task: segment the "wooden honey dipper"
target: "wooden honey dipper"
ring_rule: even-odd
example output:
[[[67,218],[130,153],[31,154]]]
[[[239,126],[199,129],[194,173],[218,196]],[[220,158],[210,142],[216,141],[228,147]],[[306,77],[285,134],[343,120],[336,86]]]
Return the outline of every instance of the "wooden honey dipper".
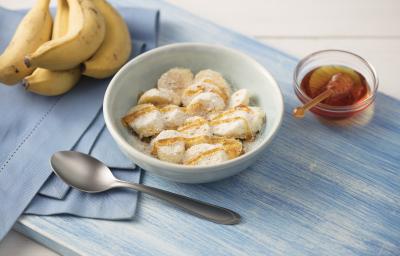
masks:
[[[326,86],[326,90],[310,101],[303,105],[298,107],[293,110],[293,116],[297,118],[304,118],[305,112],[324,100],[328,98],[333,96],[337,97],[344,96],[349,93],[353,88],[354,82],[350,76],[346,74],[342,73],[338,73],[333,75],[329,81]]]

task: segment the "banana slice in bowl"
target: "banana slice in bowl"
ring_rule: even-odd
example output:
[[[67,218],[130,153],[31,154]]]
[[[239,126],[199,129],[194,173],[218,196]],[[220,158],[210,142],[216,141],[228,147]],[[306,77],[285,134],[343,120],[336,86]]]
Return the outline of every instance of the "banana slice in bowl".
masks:
[[[226,153],[222,144],[213,144],[201,143],[203,144],[198,144],[191,147],[186,151],[183,159],[183,163],[187,165],[212,165],[222,163],[230,159],[227,153]]]
[[[249,105],[250,97],[249,91],[246,89],[239,89],[231,95],[229,102],[229,107],[231,108],[236,107],[241,105],[245,105],[247,106]]]
[[[194,97],[186,107],[186,110],[188,114],[194,115],[207,116],[208,113],[213,112],[224,110],[226,105],[224,101],[218,94],[211,92],[205,92],[199,94]]]
[[[170,104],[180,105],[181,100],[179,96],[172,91],[163,89],[152,88],[142,94],[138,101],[138,104],[143,104],[150,103],[156,106],[160,106]]]
[[[192,85],[193,78],[193,74],[191,70],[190,69],[182,68],[172,68],[166,72],[161,75],[161,76],[158,80],[157,85],[158,89],[170,90],[174,92],[179,95],[181,95],[184,89],[190,85],[191,83]]]
[[[212,131],[210,125],[209,125],[207,120],[202,117],[198,116],[194,116],[187,119],[182,126],[178,127],[178,131],[184,133],[185,137],[190,138],[200,136],[210,136],[212,135]]]
[[[234,108],[231,108],[216,115],[213,115],[210,124],[214,135],[247,140],[251,140],[254,139],[256,133],[260,131],[264,122],[265,118],[265,113],[260,108],[254,107],[250,107],[243,105],[241,105]]]
[[[158,108],[157,108],[152,104],[141,104],[136,106],[135,106],[129,110],[127,114],[122,118],[122,122],[124,126],[129,127],[137,134],[140,138],[153,136],[159,134],[164,128],[164,124],[163,119],[161,113]]]
[[[210,92],[214,93],[218,95],[222,98],[225,103],[227,103],[230,95],[226,95],[225,92],[220,89],[220,88],[213,84],[201,82],[199,82],[193,84],[189,86],[183,91],[182,98],[182,102],[184,106],[185,106],[189,105],[193,98],[200,94],[201,93],[206,92]]]
[[[179,132],[175,130],[165,130],[158,134],[151,142],[151,147],[153,156],[154,155],[159,159],[165,161],[173,163],[181,163],[183,159],[185,151],[185,143],[183,135]]]
[[[201,82],[210,83],[215,85],[221,89],[226,95],[230,96],[231,92],[231,87],[220,73],[216,71],[209,69],[205,69],[197,73],[194,79],[194,82]]]
[[[189,117],[187,113],[185,112],[185,108],[177,106],[178,105],[167,105],[159,109],[162,114],[163,120],[164,120],[164,124],[166,129],[176,129],[183,124],[188,117]]]

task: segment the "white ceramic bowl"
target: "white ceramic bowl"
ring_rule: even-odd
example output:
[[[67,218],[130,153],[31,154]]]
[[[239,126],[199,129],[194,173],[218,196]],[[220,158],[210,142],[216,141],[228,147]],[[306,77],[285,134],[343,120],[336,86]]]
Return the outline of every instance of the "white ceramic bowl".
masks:
[[[238,51],[217,45],[213,45],[197,43],[180,43],[160,47],[138,56],[129,62],[115,75],[107,89],[104,100],[103,109],[106,126],[123,153],[139,166],[145,170],[170,180],[187,183],[201,183],[214,181],[231,176],[245,169],[254,162],[259,155],[263,152],[276,133],[280,126],[284,109],[282,96],[276,81],[266,69],[250,57]],[[121,119],[132,106],[136,104],[138,94],[156,86],[158,78],[165,72],[174,67],[182,67],[189,68],[195,73],[203,69],[212,69],[220,72],[229,83],[235,88],[247,88],[251,94],[254,102],[266,112],[267,118],[265,129],[258,138],[259,142],[253,150],[235,159],[217,165],[193,167],[165,162],[144,154],[128,143],[128,139],[131,135],[121,123]]]

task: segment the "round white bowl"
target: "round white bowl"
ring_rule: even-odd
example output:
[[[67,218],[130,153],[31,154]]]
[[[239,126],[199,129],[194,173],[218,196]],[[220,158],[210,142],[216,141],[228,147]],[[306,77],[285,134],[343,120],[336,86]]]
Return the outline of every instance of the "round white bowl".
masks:
[[[282,95],[276,82],[269,72],[252,58],[236,50],[216,45],[197,43],[178,43],[157,48],[134,58],[118,71],[110,83],[105,94],[103,109],[106,126],[123,153],[136,164],[147,171],[173,181],[188,183],[201,183],[214,181],[231,176],[245,169],[254,162],[259,155],[263,152],[276,133],[280,126],[284,109]],[[217,165],[207,166],[189,166],[174,164],[162,161],[141,152],[127,142],[132,135],[121,123],[121,119],[132,106],[136,104],[139,94],[147,90],[155,87],[158,79],[163,73],[174,67],[182,67],[189,68],[195,73],[203,69],[210,69],[220,72],[224,77],[235,89],[240,88],[247,88],[252,96],[252,101],[266,112],[267,120],[265,127],[259,136],[257,146],[251,151],[239,157]]]

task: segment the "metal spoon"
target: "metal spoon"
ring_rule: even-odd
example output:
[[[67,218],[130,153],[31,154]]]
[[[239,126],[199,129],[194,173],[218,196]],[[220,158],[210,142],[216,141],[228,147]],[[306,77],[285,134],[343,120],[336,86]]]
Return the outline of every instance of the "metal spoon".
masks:
[[[228,209],[213,205],[194,199],[156,188],[134,183],[130,183],[116,179],[109,168],[97,159],[83,153],[72,151],[58,151],[51,158],[51,165],[54,171],[64,182],[77,189],[85,192],[92,193],[102,192],[114,188],[122,187],[136,190],[153,196],[166,201],[177,206],[186,211],[198,217],[206,219],[216,223],[232,225],[240,222],[240,215]]]

